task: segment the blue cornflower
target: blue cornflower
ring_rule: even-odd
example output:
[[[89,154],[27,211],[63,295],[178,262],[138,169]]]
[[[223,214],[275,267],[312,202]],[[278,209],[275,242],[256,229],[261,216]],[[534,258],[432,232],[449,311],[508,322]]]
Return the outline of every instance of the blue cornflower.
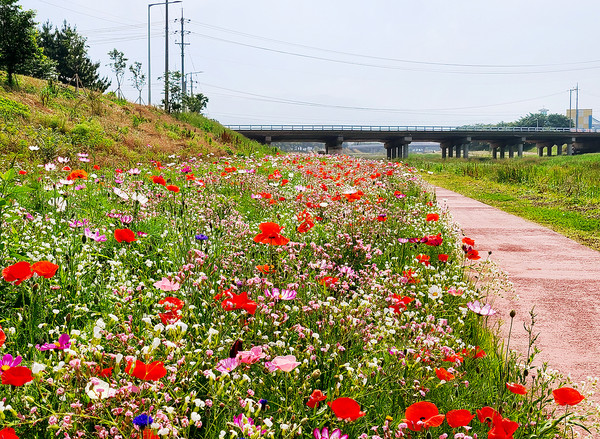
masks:
[[[207,236],[203,234],[197,234],[196,236],[195,234],[195,239],[200,241],[204,241],[209,239],[208,236]]]
[[[267,399],[260,399],[259,402],[261,406],[262,411],[263,410],[265,409],[268,402]]]
[[[143,429],[147,427],[153,423],[153,418],[150,416],[146,414],[143,414],[139,415],[133,419],[133,423]]]

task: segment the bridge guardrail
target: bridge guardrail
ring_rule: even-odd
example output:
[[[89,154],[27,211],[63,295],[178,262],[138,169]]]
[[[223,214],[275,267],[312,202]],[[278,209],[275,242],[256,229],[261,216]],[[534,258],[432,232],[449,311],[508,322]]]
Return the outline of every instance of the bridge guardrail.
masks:
[[[546,132],[550,131],[557,132],[597,132],[600,130],[594,129],[583,129],[551,127],[491,127],[469,126],[372,126],[350,125],[226,125],[226,128],[236,131],[357,131],[380,132],[439,132],[462,131],[479,131],[512,132]]]

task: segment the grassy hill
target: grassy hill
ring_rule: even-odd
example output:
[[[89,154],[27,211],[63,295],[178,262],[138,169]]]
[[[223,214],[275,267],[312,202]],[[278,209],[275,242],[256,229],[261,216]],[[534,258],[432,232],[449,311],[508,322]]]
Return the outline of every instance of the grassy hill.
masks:
[[[97,163],[118,166],[150,159],[160,160],[169,155],[176,154],[182,157],[213,154],[218,155],[248,155],[252,153],[272,153],[278,150],[259,144],[225,128],[218,123],[201,115],[188,113],[172,115],[154,107],[134,104],[118,98],[112,93],[104,94],[51,82],[20,76],[18,87],[13,88],[3,85],[0,89],[0,151],[7,160],[48,161],[58,156],[71,156],[78,152],[87,152]],[[0,82],[5,83],[2,72],[0,72]],[[39,147],[32,151],[29,146]]]

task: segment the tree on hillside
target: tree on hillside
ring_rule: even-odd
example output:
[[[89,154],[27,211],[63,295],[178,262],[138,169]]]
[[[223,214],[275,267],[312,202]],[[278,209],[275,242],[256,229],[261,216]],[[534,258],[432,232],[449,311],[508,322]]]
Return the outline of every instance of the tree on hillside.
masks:
[[[146,82],[146,77],[142,70],[142,65],[140,62],[136,62],[128,67],[133,76],[131,80],[134,86],[138,91],[139,95],[136,103],[142,104],[142,98],[141,96],[143,88]]]
[[[199,93],[191,96],[185,95],[183,97],[184,108],[188,110],[187,111],[195,113],[202,113],[202,110],[208,105],[209,98],[201,93]]]
[[[124,53],[119,51],[116,48],[111,51],[107,53],[112,62],[108,64],[111,68],[115,75],[117,83],[117,89],[116,93],[118,98],[124,98],[121,89],[121,82],[123,78],[127,64],[126,63],[128,59],[124,57]]]
[[[54,29],[52,24],[48,22],[43,24],[38,38],[38,44],[43,48],[46,55],[57,62],[58,81],[65,83],[71,83],[77,75],[83,86],[103,92],[109,87],[111,81],[107,78],[100,78],[98,70],[100,66],[100,62],[94,63],[89,59],[87,52],[88,47],[86,43],[87,39],[77,33],[76,28],[72,28],[65,20],[61,29]]]
[[[33,60],[40,51],[36,43],[35,12],[31,10],[24,11],[21,6],[16,4],[18,0],[0,0],[0,67],[6,69],[8,76],[8,82],[11,86],[14,82],[14,75],[22,65]]]

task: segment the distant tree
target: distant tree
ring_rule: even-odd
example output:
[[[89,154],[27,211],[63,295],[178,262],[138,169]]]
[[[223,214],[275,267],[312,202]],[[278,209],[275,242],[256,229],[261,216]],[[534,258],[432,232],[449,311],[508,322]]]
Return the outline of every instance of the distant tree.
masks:
[[[31,10],[24,11],[21,6],[16,4],[18,0],[0,0],[0,67],[6,69],[8,77],[8,84],[13,85],[14,81],[14,74],[18,71],[20,67],[34,59],[41,52],[36,43],[35,12]]]
[[[568,117],[560,114],[548,114],[548,115],[541,113],[531,113],[515,121],[510,123],[510,126],[525,127],[536,127],[540,128],[549,127],[560,128],[569,127],[570,122]]]
[[[552,113],[554,114],[548,114],[547,119],[547,126],[554,127],[560,127],[567,128],[571,126],[571,122],[570,118],[565,115],[560,114],[556,113]]]
[[[169,101],[168,105],[166,105],[164,97],[162,101],[163,107],[167,112],[181,112],[183,108],[182,98],[181,81],[181,72],[177,71],[169,71]],[[165,77],[159,77],[158,80],[163,80]]]
[[[128,59],[124,57],[124,53],[119,51],[116,48],[111,51],[107,53],[112,62],[108,64],[111,68],[115,75],[117,83],[117,97],[122,99],[123,95],[121,89],[121,82],[123,78],[127,64],[126,63]]]
[[[142,91],[146,82],[146,77],[144,73],[142,73],[142,63],[136,62],[128,67],[133,76],[131,81],[136,89],[138,90],[139,94],[138,99],[136,103],[142,104]]]
[[[65,83],[70,83],[76,75],[84,86],[103,92],[108,88],[111,82],[108,78],[100,78],[98,70],[100,66],[100,62],[94,64],[89,58],[87,52],[88,47],[86,43],[87,39],[77,33],[76,28],[72,28],[65,20],[61,29],[54,29],[52,24],[48,22],[44,23],[39,34],[38,43],[44,50],[44,54],[57,62],[58,81]]]
[[[190,112],[197,113],[202,113],[202,110],[208,105],[209,98],[201,93],[199,93],[191,96],[183,95],[183,105],[186,110]]]

